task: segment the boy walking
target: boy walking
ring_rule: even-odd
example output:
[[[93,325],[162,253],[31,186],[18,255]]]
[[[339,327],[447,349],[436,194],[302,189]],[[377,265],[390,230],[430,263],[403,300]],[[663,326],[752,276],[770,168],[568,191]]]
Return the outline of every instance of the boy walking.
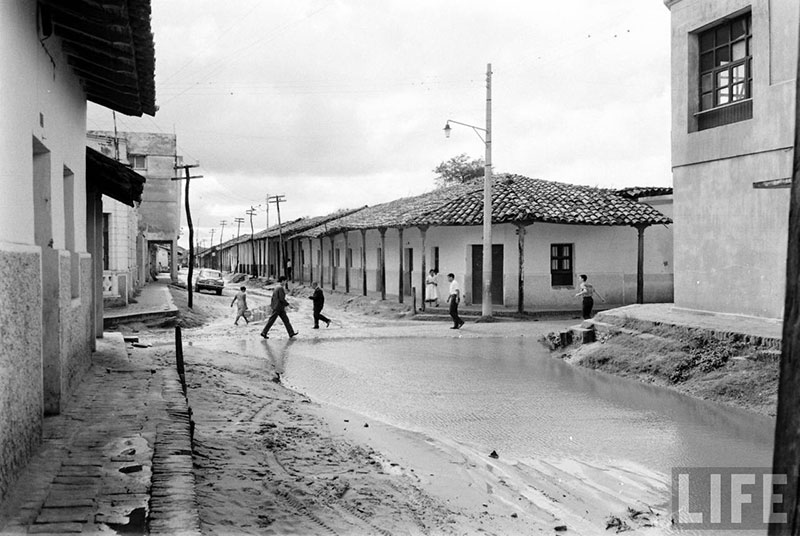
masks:
[[[277,318],[280,317],[291,339],[299,333],[293,329],[286,312],[286,308],[289,304],[286,298],[285,290],[283,285],[286,280],[285,275],[278,278],[278,284],[273,291],[271,302],[271,307],[272,313],[260,335],[267,340],[269,338],[267,334]]]
[[[237,309],[237,314],[235,318],[234,325],[238,325],[238,320],[243,317],[248,325],[249,323],[247,316],[248,309],[246,299],[246,286],[241,286],[239,292],[235,296],[230,306],[233,307],[234,303],[238,302]]]
[[[325,316],[321,314],[321,312],[324,306],[324,294],[321,288],[320,289],[317,282],[313,282],[312,287],[314,290],[313,295],[309,297],[313,302],[313,314],[314,324],[313,329],[319,329],[319,321],[321,320],[325,322],[327,327],[329,327],[331,321]]]
[[[449,313],[454,322],[454,326],[450,329],[459,329],[465,324],[458,314],[458,305],[460,301],[461,292],[460,287],[453,273],[449,273],[447,277],[450,283],[448,300],[449,304]]]

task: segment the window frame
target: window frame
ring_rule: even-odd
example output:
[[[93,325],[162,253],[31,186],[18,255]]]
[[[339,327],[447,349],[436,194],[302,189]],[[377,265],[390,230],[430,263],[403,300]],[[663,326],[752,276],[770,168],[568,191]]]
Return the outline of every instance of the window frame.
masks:
[[[550,266],[551,288],[574,288],[574,243],[550,243]],[[568,268],[560,268],[565,259],[568,263]],[[554,269],[554,261],[558,267]]]
[[[749,12],[723,19],[716,24],[697,33],[698,45],[698,77],[697,84],[699,101],[698,108],[701,113],[736,104],[752,98],[752,37],[752,16]],[[744,54],[739,58],[734,60],[735,50],[739,44],[744,46]],[[741,67],[742,77],[734,77],[734,72]],[[735,87],[741,88],[741,93],[736,92]],[[737,30],[741,32],[735,35]]]
[[[133,169],[138,169],[147,170],[147,156],[142,154],[131,154],[130,159],[131,165]],[[142,166],[137,166],[137,159],[141,159]]]

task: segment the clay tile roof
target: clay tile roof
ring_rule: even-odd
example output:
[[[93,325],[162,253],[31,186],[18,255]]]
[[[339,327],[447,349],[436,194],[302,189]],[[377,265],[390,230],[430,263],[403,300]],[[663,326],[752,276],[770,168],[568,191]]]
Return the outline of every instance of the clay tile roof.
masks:
[[[654,208],[611,190],[562,183],[509,174],[494,176],[492,202],[494,223],[524,223],[543,222],[565,224],[634,226],[672,223],[670,219]],[[313,238],[352,230],[405,227],[424,225],[481,225],[483,221],[483,179],[439,189],[417,196],[400,199],[366,208],[348,216],[328,221],[325,225],[310,228],[298,235]]]
[[[157,108],[155,104],[155,61],[154,42],[150,24],[151,0],[40,0],[42,19],[51,21],[53,33],[61,39],[62,47],[68,63],[81,80],[88,100],[128,115],[139,116],[143,114],[154,115]]]
[[[635,199],[646,197],[650,197],[668,195],[672,195],[674,190],[670,187],[629,187],[626,188],[615,190],[615,193],[624,197]]]
[[[494,223],[526,223],[541,222],[565,224],[600,225],[635,225],[670,224],[671,220],[649,205],[635,201],[609,190],[568,184],[508,174],[494,176],[492,202],[492,219]],[[458,198],[445,203],[414,219],[414,225],[478,225],[483,223],[483,187]]]

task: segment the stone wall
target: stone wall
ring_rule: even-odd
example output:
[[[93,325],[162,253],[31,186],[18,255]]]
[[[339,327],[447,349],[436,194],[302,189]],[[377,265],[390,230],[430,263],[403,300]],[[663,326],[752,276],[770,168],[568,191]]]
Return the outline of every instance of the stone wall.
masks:
[[[43,409],[42,392],[42,367],[41,256],[39,247],[0,243],[0,306],[0,339],[3,343],[0,347],[0,461],[0,500],[4,496],[33,451],[40,441]]]

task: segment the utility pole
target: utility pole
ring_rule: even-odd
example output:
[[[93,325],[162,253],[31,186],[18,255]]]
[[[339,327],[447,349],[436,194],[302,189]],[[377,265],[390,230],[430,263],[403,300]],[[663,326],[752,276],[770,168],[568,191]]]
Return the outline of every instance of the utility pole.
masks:
[[[236,268],[235,272],[238,272],[239,266],[239,245],[240,229],[241,223],[244,223],[244,218],[234,218],[234,221],[237,225],[237,230],[236,253]]]
[[[217,261],[217,267],[221,272],[222,268],[222,257],[221,246],[223,242],[222,240],[224,229],[227,224],[227,220],[221,220],[220,223],[221,227],[218,247],[218,251],[219,255]]]
[[[268,197],[268,203],[275,203],[276,205],[277,216],[279,232],[279,249],[277,263],[277,274],[278,276],[282,275],[285,270],[285,262],[284,258],[285,254],[283,244],[282,230],[280,214],[280,202],[286,202],[285,195],[277,195]]]
[[[269,278],[269,233],[265,233],[264,238],[264,276]],[[267,225],[265,229],[269,230],[269,193],[268,191],[265,205],[267,208]]]
[[[797,410],[800,397],[800,312],[800,55],[797,60],[794,94],[795,104],[793,161],[789,211],[786,280],[777,409],[772,470],[773,477],[782,475],[784,485],[778,487],[783,499],[776,502],[774,511],[785,516],[784,522],[770,519],[768,534],[772,536],[800,533],[800,476],[797,463],[800,458],[800,414]],[[796,42],[793,48],[800,51],[800,45]],[[765,489],[765,495],[773,493]]]
[[[189,198],[190,184],[191,179],[203,178],[200,176],[190,176],[190,169],[200,166],[199,164],[189,165],[188,164],[180,165],[174,164],[174,170],[184,169],[185,177],[176,176],[170,180],[186,180],[185,187],[185,207],[189,232],[188,243],[189,241],[189,269],[187,279],[188,301],[188,308],[193,309],[193,271],[195,259],[194,232],[191,215]]]
[[[253,216],[257,213],[256,207],[251,206],[250,210],[246,211],[250,218],[251,232],[251,237],[250,241],[251,245],[252,263],[251,268],[251,275],[257,277],[258,273],[257,273],[255,253],[254,234],[253,220]]]

